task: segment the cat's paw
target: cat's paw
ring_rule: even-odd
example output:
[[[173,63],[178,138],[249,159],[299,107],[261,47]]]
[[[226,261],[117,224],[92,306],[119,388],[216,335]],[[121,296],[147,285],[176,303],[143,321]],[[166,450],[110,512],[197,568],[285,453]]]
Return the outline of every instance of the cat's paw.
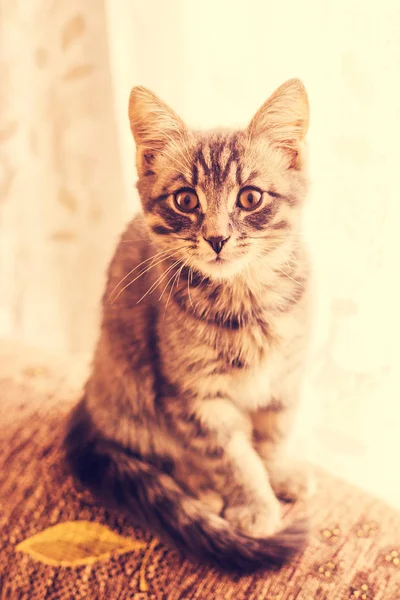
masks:
[[[198,498],[205,506],[209,511],[219,516],[223,510],[224,505],[224,501],[221,495],[216,492],[212,490],[207,490],[201,492],[198,497]]]
[[[224,516],[226,520],[247,535],[252,537],[263,538],[274,534],[279,530],[281,522],[281,508],[277,498],[272,498],[267,502],[255,502],[244,505],[230,506],[225,509]]]
[[[267,465],[267,469],[271,486],[279,499],[286,502],[293,502],[297,500],[311,497],[316,492],[316,485],[315,478],[312,472],[311,467],[305,464],[285,460],[281,462],[271,463]]]

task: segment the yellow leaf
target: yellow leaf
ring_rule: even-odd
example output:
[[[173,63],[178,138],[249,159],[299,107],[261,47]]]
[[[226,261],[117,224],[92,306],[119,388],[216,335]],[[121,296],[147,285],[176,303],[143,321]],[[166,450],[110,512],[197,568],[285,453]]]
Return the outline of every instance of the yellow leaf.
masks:
[[[147,547],[147,543],[143,541],[130,539],[119,535],[113,532],[108,528],[95,522],[83,521],[70,521],[53,526],[25,540],[16,546],[16,550],[23,552],[45,564],[60,566],[75,566],[89,564],[108,558],[112,554],[121,554]]]

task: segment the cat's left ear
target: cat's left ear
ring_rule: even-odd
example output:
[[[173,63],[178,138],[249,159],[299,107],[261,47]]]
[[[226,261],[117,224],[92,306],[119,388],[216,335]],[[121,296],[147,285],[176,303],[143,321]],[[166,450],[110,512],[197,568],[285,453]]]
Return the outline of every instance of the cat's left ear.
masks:
[[[187,134],[187,129],[184,123],[176,114],[173,110],[148,89],[139,86],[133,88],[130,95],[129,106],[129,117],[131,128],[137,147],[137,155],[136,162],[139,175],[146,169],[150,167],[154,159],[154,155],[158,152],[162,151],[167,144],[175,142],[182,143],[183,139]]]
[[[291,79],[278,88],[257,112],[247,129],[251,136],[265,136],[273,146],[281,149],[288,156],[290,168],[300,169],[302,165],[302,143],[307,133],[309,121],[309,106],[307,93],[302,82],[297,79]]]

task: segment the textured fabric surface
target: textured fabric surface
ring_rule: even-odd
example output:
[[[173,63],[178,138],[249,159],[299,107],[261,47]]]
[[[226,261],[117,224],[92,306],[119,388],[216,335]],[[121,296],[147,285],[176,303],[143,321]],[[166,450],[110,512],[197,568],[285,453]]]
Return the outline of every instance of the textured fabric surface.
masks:
[[[163,545],[139,528],[134,528],[126,518],[103,509],[90,494],[74,484],[63,462],[60,447],[66,414],[77,398],[85,371],[85,365],[39,358],[35,353],[21,354],[18,349],[0,345],[0,497],[2,506],[0,516],[0,598],[16,600],[126,599],[199,600],[251,599],[256,600],[335,600],[359,598],[363,600],[400,600],[400,517],[399,513],[355,488],[322,472],[318,473],[318,493],[308,504],[312,525],[311,541],[303,556],[278,572],[266,572],[241,577],[222,573],[208,566],[195,564]],[[132,550],[123,554],[116,552],[103,559],[81,566],[70,567],[45,564],[16,549],[17,544],[54,525],[76,520],[93,521],[124,537],[137,541]],[[286,507],[287,521],[304,512],[304,506]]]

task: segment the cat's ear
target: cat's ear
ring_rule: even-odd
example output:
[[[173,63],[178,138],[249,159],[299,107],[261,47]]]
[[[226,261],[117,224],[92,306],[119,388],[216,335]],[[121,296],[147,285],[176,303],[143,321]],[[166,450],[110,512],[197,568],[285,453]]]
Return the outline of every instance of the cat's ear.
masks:
[[[182,142],[187,133],[187,129],[182,120],[178,117],[174,111],[149,90],[141,86],[132,88],[129,103],[129,117],[131,129],[137,148],[137,168],[140,175],[144,169],[148,169],[153,162],[155,153],[160,152],[168,143],[175,142]]]
[[[291,168],[300,168],[302,163],[302,143],[307,133],[309,121],[309,106],[307,94],[303,83],[297,79],[291,79],[278,88],[257,112],[247,129],[251,136],[265,136],[272,145],[281,149],[289,157],[289,164]]]

